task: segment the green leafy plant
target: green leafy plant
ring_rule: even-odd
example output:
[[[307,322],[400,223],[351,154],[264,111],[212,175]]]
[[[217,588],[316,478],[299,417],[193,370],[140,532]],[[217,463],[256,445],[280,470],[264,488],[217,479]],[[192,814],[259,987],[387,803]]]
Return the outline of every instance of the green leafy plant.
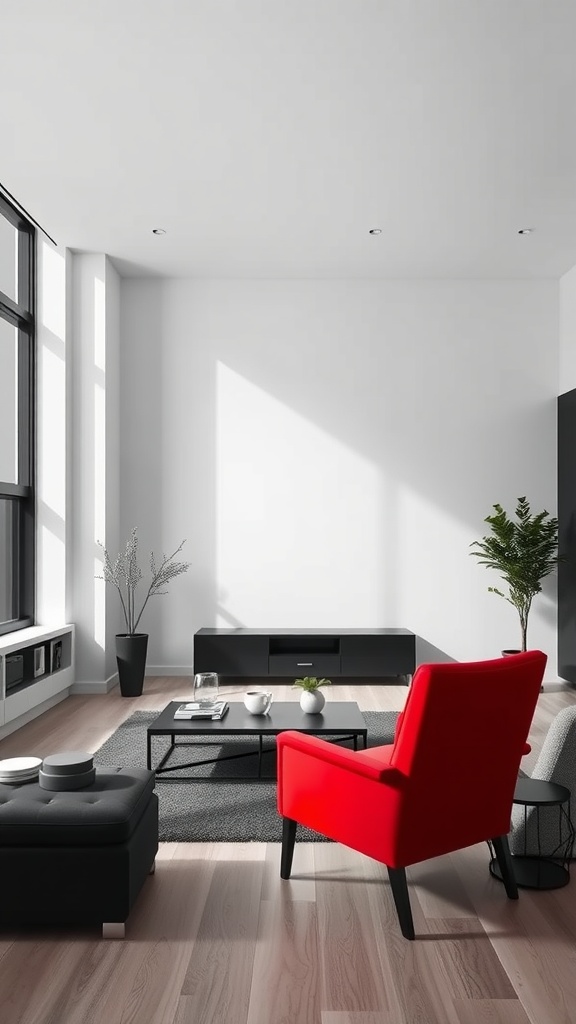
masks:
[[[324,678],[319,679],[316,677],[311,677],[307,676],[296,680],[295,680],[292,687],[298,687],[309,692],[313,692],[323,686],[331,685],[331,681]]]
[[[153,551],[150,555],[150,566],[151,580],[140,606],[140,611],[136,615],[136,590],[143,577],[138,561],[138,545],[137,528],[134,528],[126,544],[124,552],[119,553],[113,562],[106,548],[99,542],[103,552],[103,574],[95,577],[115,586],[119,594],[126,625],[126,632],[129,636],[135,634],[143,612],[150,598],[167,593],[166,586],[177,576],[187,571],[191,563],[174,561],[186,541],[182,541],[178,548],[170,555],[164,554],[158,564]]]
[[[475,548],[470,554],[478,558],[480,564],[499,572],[508,587],[508,594],[491,585],[487,590],[504,598],[516,608],[520,619],[522,651],[526,651],[528,619],[533,599],[542,589],[540,581],[553,572],[561,557],[557,555],[558,535],[558,520],[545,511],[532,515],[529,503],[525,497],[519,497],[513,520],[499,504],[493,505],[495,513],[486,517],[484,521],[490,525],[491,534],[469,545]]]

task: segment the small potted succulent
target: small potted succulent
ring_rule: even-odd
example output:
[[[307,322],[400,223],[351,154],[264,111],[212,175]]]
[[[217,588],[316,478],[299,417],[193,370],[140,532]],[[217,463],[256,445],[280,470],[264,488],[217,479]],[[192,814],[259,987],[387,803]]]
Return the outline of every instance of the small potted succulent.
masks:
[[[331,685],[331,681],[325,678],[310,677],[306,676],[295,680],[293,686],[302,690],[300,701],[300,705],[303,712],[310,714],[317,714],[321,712],[325,704],[325,697],[320,691],[321,686]]]

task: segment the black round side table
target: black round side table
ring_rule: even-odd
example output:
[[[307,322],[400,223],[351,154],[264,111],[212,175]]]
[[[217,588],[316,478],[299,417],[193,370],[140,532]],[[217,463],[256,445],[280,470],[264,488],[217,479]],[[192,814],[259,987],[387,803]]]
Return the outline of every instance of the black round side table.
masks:
[[[570,880],[569,864],[572,856],[575,837],[575,832],[570,815],[570,791],[566,786],[527,777],[518,779],[512,803],[524,806],[524,850],[527,850],[527,807],[534,806],[536,810],[536,826],[538,849],[537,855],[524,853],[511,856],[514,875],[518,887],[536,889],[551,889],[565,886]],[[559,843],[553,850],[545,854],[541,854],[540,815],[540,806],[559,806]],[[495,856],[489,864],[490,873],[502,882],[502,878]],[[563,823],[567,837],[563,838]]]

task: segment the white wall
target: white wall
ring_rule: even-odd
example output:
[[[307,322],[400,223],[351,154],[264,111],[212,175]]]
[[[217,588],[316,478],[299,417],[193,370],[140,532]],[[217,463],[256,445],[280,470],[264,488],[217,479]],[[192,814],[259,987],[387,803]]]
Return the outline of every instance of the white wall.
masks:
[[[576,388],[576,265],[560,279],[559,286],[559,395]]]
[[[496,501],[513,510],[517,497],[527,494],[535,510],[556,508],[556,402],[558,375],[558,285],[551,281],[421,281],[174,281],[126,280],[122,282],[121,534],[138,525],[142,550],[174,548],[184,536],[192,569],[151,605],[141,626],[150,633],[148,671],[190,670],[193,632],[201,626],[302,627],[405,626],[457,659],[497,656],[501,648],[520,645],[515,609],[486,590],[498,580],[469,556],[469,544],[486,532],[483,519]],[[556,675],[556,584],[550,579],[533,608],[528,644],[549,652],[549,679]]]

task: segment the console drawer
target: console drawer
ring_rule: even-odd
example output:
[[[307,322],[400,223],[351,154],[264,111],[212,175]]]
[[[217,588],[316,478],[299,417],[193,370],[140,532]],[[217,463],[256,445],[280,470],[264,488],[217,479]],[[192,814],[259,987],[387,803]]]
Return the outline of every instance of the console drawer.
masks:
[[[291,676],[295,678],[301,678],[305,676],[327,677],[340,675],[340,654],[315,654],[312,652],[269,655],[268,670],[270,676]]]

